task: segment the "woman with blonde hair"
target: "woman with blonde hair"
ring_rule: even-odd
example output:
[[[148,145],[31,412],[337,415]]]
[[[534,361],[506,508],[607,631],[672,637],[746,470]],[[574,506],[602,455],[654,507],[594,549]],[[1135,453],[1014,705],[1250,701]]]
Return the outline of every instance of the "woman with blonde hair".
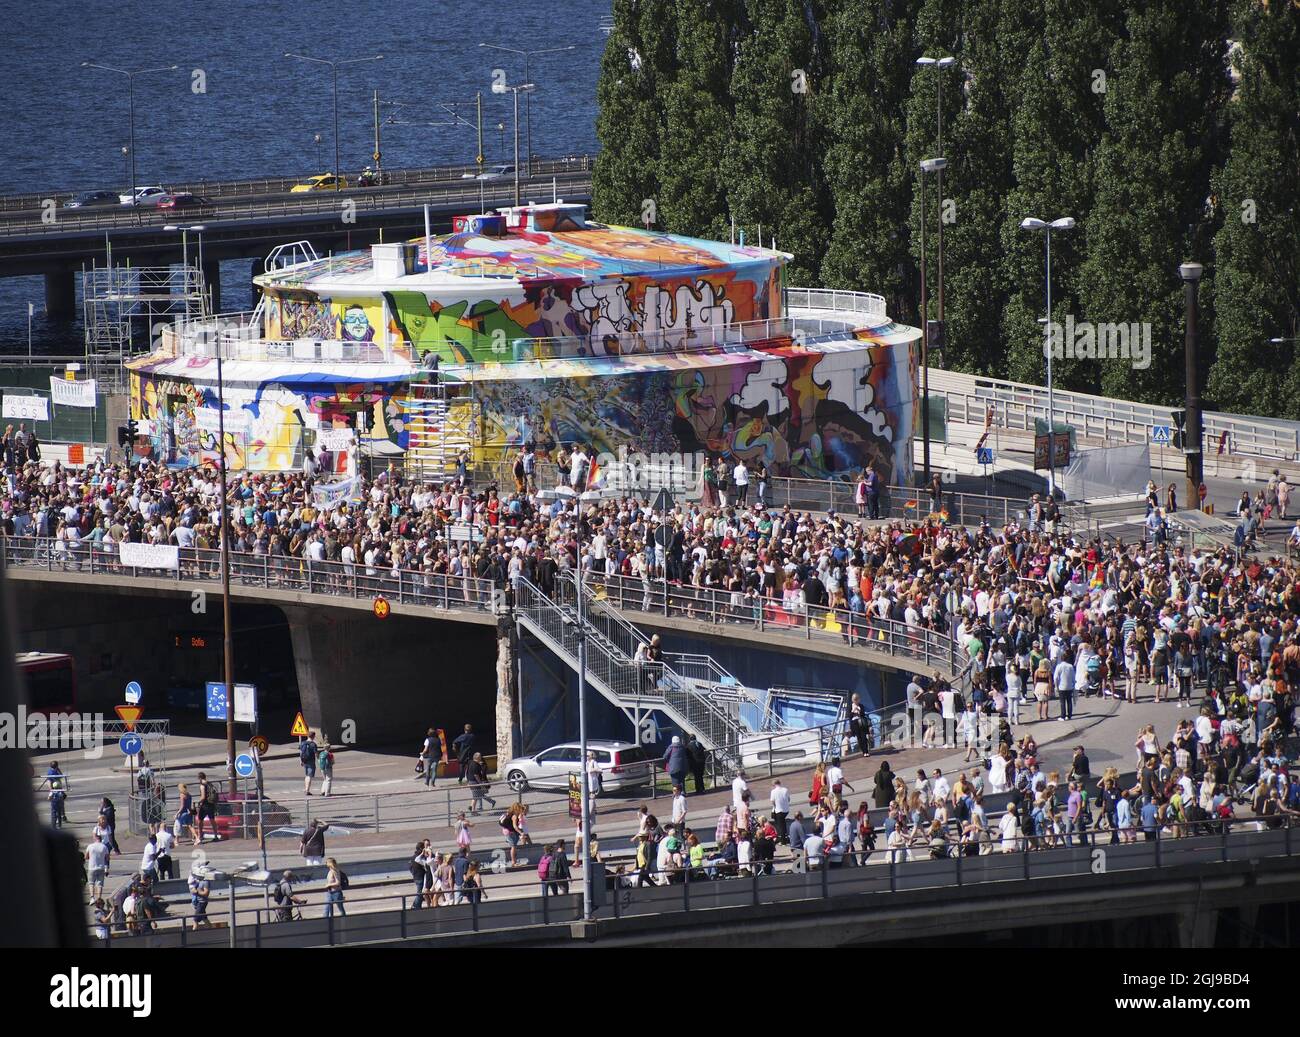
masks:
[[[812,783],[809,798],[809,806],[816,807],[820,805],[824,796],[826,789],[825,775],[826,769],[826,761],[819,761],[812,776]]]
[[[1034,675],[1034,696],[1037,704],[1038,720],[1043,721],[1048,720],[1048,710],[1051,693],[1051,675],[1047,658],[1043,658],[1039,663]]]

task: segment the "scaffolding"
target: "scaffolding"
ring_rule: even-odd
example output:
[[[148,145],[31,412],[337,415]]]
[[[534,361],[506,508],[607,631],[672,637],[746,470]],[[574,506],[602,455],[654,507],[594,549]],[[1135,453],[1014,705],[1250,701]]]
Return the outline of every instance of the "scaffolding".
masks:
[[[425,380],[412,380],[406,405],[408,441],[405,457],[406,475],[417,480],[441,480],[454,472],[461,454],[472,456],[474,417],[473,383],[446,380],[435,370],[430,372]]]
[[[193,265],[145,267],[96,263],[81,273],[87,369],[101,391],[106,393],[123,392],[127,389],[124,362],[155,349],[163,327],[169,327],[180,317],[196,318],[208,315],[207,297],[201,268]]]

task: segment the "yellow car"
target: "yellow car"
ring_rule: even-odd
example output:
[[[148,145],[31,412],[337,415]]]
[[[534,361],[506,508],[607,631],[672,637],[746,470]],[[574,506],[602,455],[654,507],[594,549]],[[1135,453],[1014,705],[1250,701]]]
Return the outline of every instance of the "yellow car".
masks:
[[[347,178],[340,176],[336,178],[333,174],[322,174],[309,178],[304,182],[294,186],[290,189],[290,193],[300,193],[325,190],[336,190],[348,188]]]

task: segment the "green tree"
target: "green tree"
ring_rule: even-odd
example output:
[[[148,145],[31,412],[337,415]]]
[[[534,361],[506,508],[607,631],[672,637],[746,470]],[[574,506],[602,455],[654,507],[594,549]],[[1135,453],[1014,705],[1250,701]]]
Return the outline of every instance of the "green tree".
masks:
[[[737,31],[742,8],[738,0],[677,0],[675,10],[676,32],[676,75],[664,94],[664,130],[658,164],[660,188],[657,209],[658,223],[672,232],[703,237],[724,238],[729,235],[726,192],[722,174],[722,156],[730,136],[731,112],[730,89],[731,42]]]
[[[1300,98],[1300,7],[1289,3],[1260,4],[1254,0],[1236,0],[1232,12],[1232,36],[1240,45],[1232,57],[1239,87],[1229,108],[1230,150],[1227,162],[1214,178],[1214,196],[1224,222],[1215,237],[1215,273],[1213,283],[1215,358],[1209,373],[1207,397],[1224,410],[1300,419],[1300,342],[1270,343],[1271,338],[1295,339],[1300,333]]]
[[[595,131],[601,146],[593,169],[592,210],[595,218],[609,223],[633,225],[641,223],[647,200],[655,199],[659,189],[657,160],[660,152],[663,125],[659,97],[663,68],[663,47],[658,34],[653,32],[648,42],[643,34],[647,20],[663,16],[667,0],[614,0],[613,26],[603,53],[597,87],[598,111]],[[671,28],[671,18],[661,28]]]
[[[1095,323],[1150,323],[1152,361],[1144,370],[1116,360],[1098,363],[1102,394],[1150,402],[1170,403],[1183,395],[1182,330],[1182,288],[1177,271],[1179,263],[1208,248],[1204,235],[1211,172],[1223,156],[1223,108],[1231,86],[1226,73],[1227,0],[1206,0],[1190,5],[1177,0],[1141,0],[1130,5],[1124,33],[1112,48],[1105,104],[1106,129],[1092,159],[1095,202],[1086,224],[1086,253],[1076,283],[1083,316]]]
[[[885,296],[888,312],[898,320],[916,319],[916,299],[907,223],[914,181],[904,160],[905,132],[904,110],[911,82],[915,52],[912,42],[920,0],[898,0],[873,6],[873,18],[863,18],[861,4],[843,0],[831,10],[826,24],[831,72],[829,87],[819,95],[820,121],[826,130],[825,174],[834,216],[820,278],[829,287],[876,292]]]
[[[788,284],[814,285],[828,235],[829,205],[821,172],[822,137],[815,117],[813,98],[822,87],[825,68],[815,7],[796,0],[746,0],[746,23],[739,38],[730,87],[734,117],[721,168],[731,213],[752,242],[761,225],[765,245],[775,233],[778,248],[795,256],[786,269]]]
[[[1099,144],[1105,127],[1103,103],[1110,74],[1107,63],[1112,46],[1124,28],[1125,0],[1096,0],[1084,6],[1065,0],[1048,0],[1034,5],[1041,19],[1041,33],[1031,43],[1020,66],[1012,124],[1014,185],[1008,194],[1002,229],[1003,264],[1011,292],[1003,315],[1002,332],[1007,344],[1006,378],[1040,384],[1046,380],[1042,327],[1036,322],[1045,312],[1045,252],[1042,232],[1030,234],[1020,229],[1021,220],[1031,216],[1049,221],[1070,215],[1079,222],[1074,230],[1053,234],[1053,316],[1056,321],[1078,309],[1075,287],[1093,202],[1089,157]],[[1096,393],[1101,382],[1097,363],[1064,358],[1053,360],[1054,383],[1060,387]]]

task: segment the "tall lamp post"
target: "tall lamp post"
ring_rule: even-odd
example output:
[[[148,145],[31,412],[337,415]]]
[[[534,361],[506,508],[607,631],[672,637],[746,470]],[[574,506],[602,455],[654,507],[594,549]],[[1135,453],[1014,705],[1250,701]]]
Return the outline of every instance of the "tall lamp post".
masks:
[[[1028,216],[1020,224],[1022,230],[1039,231],[1045,233],[1046,249],[1046,295],[1047,317],[1045,332],[1045,342],[1050,346],[1052,304],[1051,299],[1051,235],[1053,230],[1068,230],[1075,227],[1076,221],[1071,217],[1064,217],[1048,222]],[[1048,427],[1048,478],[1049,494],[1054,498],[1056,487],[1054,474],[1055,448],[1052,348],[1046,348],[1048,403],[1047,423]]]
[[[520,92],[530,92],[535,89],[534,84],[530,82],[514,86],[503,84],[498,85],[494,84],[494,92],[502,93],[507,92],[513,93],[514,121],[514,204],[517,208],[520,204],[519,136],[519,123],[518,96]]]
[[[946,166],[942,165],[936,168],[937,208],[939,212],[937,231],[937,313],[936,328],[938,332],[938,342],[933,344],[942,350],[946,343],[944,316],[944,269],[942,169]],[[940,74],[937,80],[937,99],[936,103],[937,121],[937,156],[942,158],[944,154],[942,136],[943,125],[942,86],[944,77]],[[949,56],[941,58],[922,57],[917,59],[916,64],[923,67],[932,67],[941,72],[955,64],[956,58]]]
[[[517,49],[488,43],[480,43],[480,48],[487,48],[523,56],[525,60],[525,81],[532,83],[530,58],[535,55],[572,51],[576,49],[576,45],[571,45],[560,47],[530,50]],[[533,153],[531,142],[531,104],[530,97],[526,97],[526,111],[527,133],[526,137],[528,176],[532,175],[531,161]]]
[[[1186,417],[1184,451],[1186,456],[1187,500],[1189,507],[1198,501],[1200,486],[1203,480],[1203,457],[1202,450],[1203,430],[1198,368],[1198,318],[1199,314],[1197,288],[1203,274],[1203,266],[1195,262],[1180,264],[1179,271],[1185,290],[1185,372],[1186,376],[1185,399]]]
[[[130,171],[130,192],[133,205],[135,201],[136,179],[134,128],[134,99],[133,92],[134,78],[138,75],[160,72],[175,71],[179,66],[175,65],[135,70],[128,70],[93,62],[85,61],[80,64],[84,68],[94,68],[124,75],[128,78],[129,110],[129,149]]]
[[[922,369],[923,439],[923,479],[928,487],[931,480],[931,452],[930,401],[928,385],[929,353],[929,340],[928,299],[926,285],[925,210],[926,174],[933,173],[940,174],[947,163],[943,158],[924,159],[920,164],[920,183],[921,191],[920,220],[921,224],[920,243],[922,350],[921,364]]]
[[[333,82],[333,125],[335,158],[334,163],[334,190],[340,190],[339,174],[340,170],[339,150],[338,83],[338,70],[339,66],[382,60],[383,54],[351,59],[326,59],[286,52],[283,57],[328,65],[331,67]]]

